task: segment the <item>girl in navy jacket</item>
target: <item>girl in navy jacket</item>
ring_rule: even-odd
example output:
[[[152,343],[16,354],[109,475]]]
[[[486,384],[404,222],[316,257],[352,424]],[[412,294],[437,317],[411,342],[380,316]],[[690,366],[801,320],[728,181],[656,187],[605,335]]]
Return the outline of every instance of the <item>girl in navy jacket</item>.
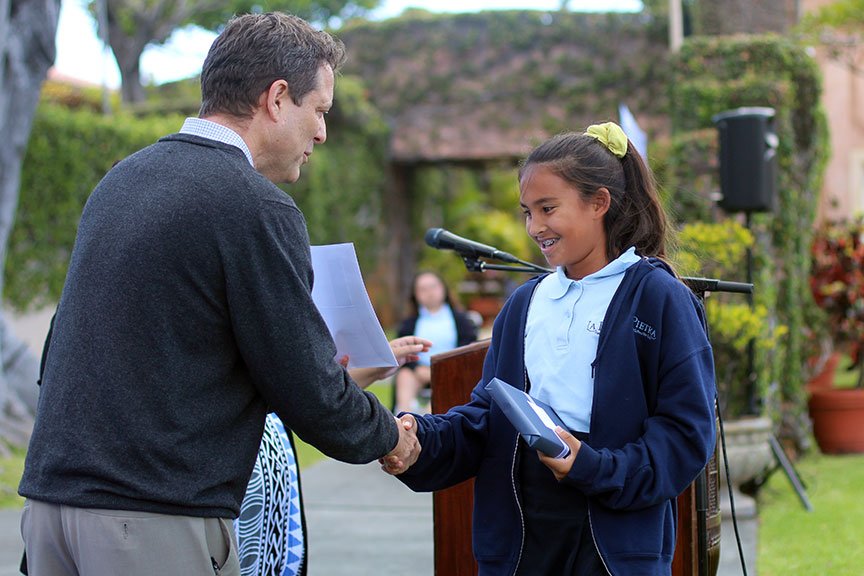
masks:
[[[382,462],[386,469],[415,491],[441,490],[474,476],[473,550],[482,575],[663,575],[671,573],[677,519],[676,498],[706,465],[715,444],[713,360],[700,303],[664,262],[666,222],[649,170],[619,126],[609,123],[552,138],[532,152],[519,172],[520,198],[527,230],[556,272],[528,281],[511,296],[496,319],[482,377],[469,402],[441,415],[402,415],[403,421],[415,425],[422,449],[419,459],[407,472],[398,464]],[[494,376],[551,405],[569,429],[557,431],[570,448],[569,456],[556,460],[529,449],[484,388]]]

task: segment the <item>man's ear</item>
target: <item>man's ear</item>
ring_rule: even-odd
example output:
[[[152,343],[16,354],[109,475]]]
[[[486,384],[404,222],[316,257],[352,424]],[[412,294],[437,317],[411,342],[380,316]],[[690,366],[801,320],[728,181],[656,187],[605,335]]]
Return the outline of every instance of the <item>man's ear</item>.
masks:
[[[611,203],[611,194],[606,187],[600,187],[591,200],[591,205],[594,210],[596,216],[602,218],[609,210]]]
[[[286,105],[293,104],[290,95],[287,82],[283,79],[276,79],[269,87],[266,91],[262,93],[259,103],[271,119],[275,121],[280,117],[282,111]]]

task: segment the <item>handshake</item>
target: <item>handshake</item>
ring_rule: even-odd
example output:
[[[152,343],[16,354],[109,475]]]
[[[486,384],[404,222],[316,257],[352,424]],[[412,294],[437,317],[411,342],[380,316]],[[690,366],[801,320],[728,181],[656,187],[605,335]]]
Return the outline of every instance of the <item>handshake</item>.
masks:
[[[411,414],[405,414],[400,418],[396,418],[397,426],[399,430],[399,439],[395,448],[385,456],[379,459],[379,462],[383,471],[392,475],[397,475],[402,473],[409,469],[417,460],[421,451],[421,447],[417,435],[417,424],[414,418]]]

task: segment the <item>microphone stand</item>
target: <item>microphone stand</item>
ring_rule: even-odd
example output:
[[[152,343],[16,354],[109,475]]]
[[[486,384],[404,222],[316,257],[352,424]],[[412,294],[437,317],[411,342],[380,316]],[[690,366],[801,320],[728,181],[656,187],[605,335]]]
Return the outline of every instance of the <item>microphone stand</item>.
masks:
[[[717,292],[752,294],[753,290],[753,283],[733,282],[701,277],[680,277],[681,281],[698,297],[700,301],[704,301],[706,293]],[[467,270],[474,272],[483,272],[489,270],[531,273],[550,273],[554,270],[528,262],[520,260],[521,266],[494,264],[480,260],[477,256],[461,254]]]
[[[524,266],[515,266],[509,265],[493,264],[480,260],[474,256],[462,255],[467,270],[475,272],[483,272],[487,270],[493,270],[530,273],[538,273],[551,272],[551,270],[534,264],[529,262],[519,261]]]

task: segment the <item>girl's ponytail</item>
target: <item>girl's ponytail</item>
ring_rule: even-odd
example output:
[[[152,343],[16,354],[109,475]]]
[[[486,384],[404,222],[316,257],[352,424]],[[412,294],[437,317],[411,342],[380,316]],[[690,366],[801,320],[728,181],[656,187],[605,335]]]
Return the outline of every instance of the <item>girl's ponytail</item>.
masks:
[[[624,176],[624,191],[620,199],[620,217],[613,222],[607,220],[607,237],[618,246],[614,253],[620,254],[630,246],[635,246],[638,254],[646,256],[666,257],[667,220],[665,212],[661,204],[653,175],[629,139],[627,151],[621,160]]]

